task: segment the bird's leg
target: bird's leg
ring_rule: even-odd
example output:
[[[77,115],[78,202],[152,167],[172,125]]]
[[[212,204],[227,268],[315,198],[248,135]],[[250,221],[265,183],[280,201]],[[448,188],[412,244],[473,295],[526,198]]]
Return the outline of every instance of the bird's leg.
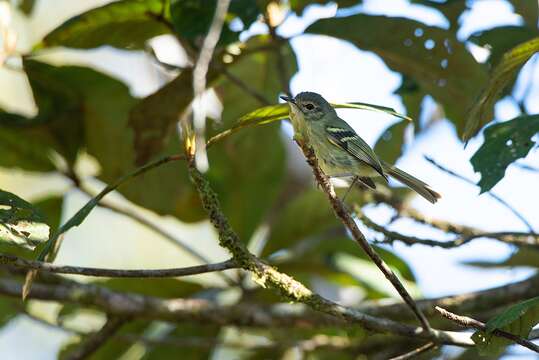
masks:
[[[357,181],[358,180],[358,176],[354,176],[353,180],[351,184],[348,188],[343,197],[341,200],[344,203],[347,196]]]

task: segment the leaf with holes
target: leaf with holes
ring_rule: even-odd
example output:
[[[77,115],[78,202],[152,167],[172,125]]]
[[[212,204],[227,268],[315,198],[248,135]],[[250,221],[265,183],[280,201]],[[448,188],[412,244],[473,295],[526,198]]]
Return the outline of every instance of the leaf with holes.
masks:
[[[470,111],[466,123],[463,139],[466,141],[475,135],[484,125],[492,120],[492,113],[490,110],[503,90],[515,76],[517,72],[530,58],[534,54],[539,51],[539,36],[516,46],[504,54],[498,65],[494,69],[486,86]]]
[[[481,355],[499,356],[507,346],[511,344],[510,340],[494,335],[494,331],[498,329],[513,334],[522,338],[527,339],[532,328],[539,323],[539,297],[536,297],[516,304],[506,309],[501,313],[487,322],[485,331],[478,331],[473,334],[472,339],[477,345]]]
[[[321,19],[307,28],[306,33],[325,35],[349,41],[361,49],[372,51],[381,57],[390,68],[411,78],[419,84],[422,90],[431,95],[435,100],[443,105],[446,115],[455,125],[459,133],[463,132],[467,111],[487,80],[486,72],[483,66],[476,61],[461,42],[455,37],[454,32],[431,26],[409,19],[403,18],[358,14],[344,17]]]
[[[536,142],[533,137],[539,132],[539,115],[531,115],[518,117],[509,121],[490,126],[484,131],[485,140],[483,144],[471,158],[471,162],[475,171],[481,173],[481,179],[478,184],[481,189],[481,193],[489,190],[493,187],[504,177],[506,169],[510,164],[519,159],[526,157]]]
[[[28,249],[34,249],[38,244],[42,243],[48,239],[50,230],[44,219],[43,214],[31,204],[19,197],[11,193],[0,190],[0,241]]]

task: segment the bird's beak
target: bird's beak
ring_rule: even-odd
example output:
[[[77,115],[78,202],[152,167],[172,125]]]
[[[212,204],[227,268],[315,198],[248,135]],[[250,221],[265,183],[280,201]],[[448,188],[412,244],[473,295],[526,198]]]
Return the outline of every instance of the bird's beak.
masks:
[[[280,96],[281,99],[289,103],[291,103],[295,105],[296,105],[295,99],[291,97],[285,96]]]

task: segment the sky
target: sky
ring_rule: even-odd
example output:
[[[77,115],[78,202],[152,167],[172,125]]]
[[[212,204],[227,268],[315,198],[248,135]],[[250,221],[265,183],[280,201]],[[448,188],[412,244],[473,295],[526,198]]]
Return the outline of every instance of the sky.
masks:
[[[298,59],[299,70],[290,83],[293,92],[314,91],[335,102],[358,101],[393,107],[400,112],[406,112],[399,98],[392,93],[400,86],[401,76],[388,69],[381,59],[369,52],[359,50],[349,43],[332,38],[314,35],[297,35],[318,18],[334,16],[336,9],[334,5],[320,6],[308,7],[301,19],[292,14],[279,29],[281,36],[289,37]],[[516,217],[485,194],[478,197],[479,189],[437,170],[423,159],[424,154],[430,156],[440,163],[471,179],[478,180],[479,176],[473,172],[469,159],[481,143],[481,137],[475,138],[465,150],[451,125],[440,121],[426,133],[407,142],[405,155],[396,164],[432,185],[444,197],[434,206],[419,197],[412,202],[414,207],[430,216],[479,227],[487,231],[508,230],[523,231],[527,230]],[[161,242],[149,244],[145,239],[152,234],[105,210],[98,209],[83,226],[70,232],[58,260],[62,263],[85,266],[124,267],[161,267],[177,265],[180,253],[168,243]],[[447,250],[417,245],[410,247],[396,242],[393,249],[412,266],[422,294],[427,297],[479,290],[526,278],[532,269],[479,270],[459,264],[467,260],[503,260],[512,253],[513,248],[495,241],[477,240],[458,249]],[[133,94],[144,96],[156,90],[163,82],[146,55],[103,48],[87,52],[62,50],[51,54],[48,60],[63,63],[87,64],[117,77],[129,84]],[[51,359],[67,335],[36,325],[26,318],[19,318],[0,331],[0,347],[3,353],[39,359]],[[21,33],[21,46],[29,46],[64,19],[106,1],[82,1],[78,2],[45,0],[40,2],[34,21],[26,21],[16,15],[14,22]],[[539,175],[511,166],[506,176],[493,190],[528,218],[534,228],[539,230],[539,217],[530,216],[537,212],[537,184]],[[457,37],[464,40],[472,33],[499,25],[520,24],[523,20],[502,0],[471,1],[472,7],[461,19],[462,25]],[[411,5],[405,0],[367,0],[352,10],[364,13],[403,16],[419,20],[431,25],[447,28],[447,20],[438,13],[420,5]],[[35,178],[25,173],[0,173],[0,185],[30,199],[50,190],[63,191],[69,184],[59,177]],[[371,146],[385,128],[396,120],[386,115],[352,110],[338,110],[340,114]],[[201,250],[210,248],[214,259],[224,258],[224,251],[215,245],[215,235],[204,225],[187,225],[170,218],[160,218],[142,211],[171,231],[180,233],[182,237],[204,239],[195,245]],[[31,114],[35,109],[21,75],[0,70],[0,85],[9,84],[14,91],[10,94],[0,94],[0,105],[15,104],[21,112]],[[444,238],[442,234],[406,221],[398,221],[391,229],[422,237]],[[503,100],[495,107],[498,120],[509,120],[519,113],[513,101]],[[73,190],[68,197],[65,214],[73,214],[87,199]],[[529,64],[518,83],[522,89],[531,77],[539,85],[539,67]],[[530,111],[539,112],[539,86],[535,85],[525,103]],[[388,220],[389,212],[384,207],[370,208],[367,214],[380,224]],[[303,161],[291,140],[286,143],[292,155],[292,165],[300,169]],[[159,55],[177,57],[165,38]],[[524,162],[539,168],[538,153],[532,153]],[[476,47],[471,50],[479,62],[485,59],[485,50]],[[283,122],[283,137],[290,139],[291,127]],[[527,359],[526,352],[515,348],[519,359]],[[111,234],[122,237],[114,241],[99,241],[95,239],[110,239]],[[254,25],[250,33],[262,31],[263,25]],[[44,314],[52,309],[40,305],[38,311]],[[109,224],[105,229],[99,226],[104,220]],[[351,12],[347,10],[338,12],[339,17]],[[432,102],[427,99],[424,105],[432,107]]]

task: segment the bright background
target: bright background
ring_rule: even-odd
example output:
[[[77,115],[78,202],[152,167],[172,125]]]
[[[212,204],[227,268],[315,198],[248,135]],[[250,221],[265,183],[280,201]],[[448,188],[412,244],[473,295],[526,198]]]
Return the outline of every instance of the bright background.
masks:
[[[299,71],[292,80],[292,92],[314,91],[335,102],[358,101],[393,107],[400,112],[406,112],[399,98],[392,93],[400,86],[401,76],[391,70],[373,53],[359,50],[349,43],[330,37],[299,34],[316,19],[336,15],[336,5],[316,6],[308,7],[302,17],[290,16],[279,29],[282,36],[293,37],[292,43],[299,63]],[[465,150],[448,121],[440,121],[416,138],[409,137],[404,156],[397,162],[400,167],[415,174],[443,195],[442,200],[434,206],[418,197],[412,205],[430,216],[477,227],[489,231],[527,231],[526,227],[509,211],[487,195],[478,196],[478,188],[451,177],[430,165],[422,156],[427,155],[459,173],[477,181],[480,177],[473,172],[469,159],[482,141],[474,138]],[[118,268],[157,268],[188,265],[196,263],[188,255],[130,220],[98,207],[82,226],[69,232],[56,262],[64,264]],[[394,250],[413,267],[422,294],[427,297],[479,290],[523,279],[532,273],[533,269],[515,268],[485,270],[462,265],[465,260],[502,260],[511,255],[513,248],[497,241],[477,240],[460,248],[448,250],[417,245],[411,247],[395,242]],[[148,95],[159,87],[164,79],[144,53],[122,51],[109,47],[89,51],[55,50],[47,57],[53,62],[88,65],[118,78],[130,85],[132,93],[138,96]],[[0,330],[0,355],[6,359],[54,359],[59,348],[70,335],[39,324],[22,315]],[[31,19],[13,12],[9,17],[4,3],[0,2],[0,21],[9,21],[19,36],[18,47],[20,51],[27,50],[46,33],[70,17],[86,10],[108,2],[101,0],[40,0]],[[13,192],[29,200],[51,192],[70,191],[65,202],[64,219],[68,218],[88,200],[86,196],[70,188],[69,182],[59,176],[38,176],[20,171],[0,169],[0,188]],[[537,213],[539,174],[511,166],[504,179],[492,190],[524,215],[535,229],[539,231],[539,217]],[[465,39],[472,33],[499,25],[519,24],[523,21],[504,0],[479,0],[469,2],[472,8],[461,17],[460,39]],[[170,217],[162,218],[140,209],[143,214],[215,260],[225,259],[225,252],[217,246],[215,236],[206,223],[186,225]],[[364,4],[347,11],[407,17],[420,20],[430,25],[448,28],[447,20],[438,13],[423,6],[410,4],[404,0],[365,0]],[[0,108],[32,115],[36,111],[28,84],[23,73],[1,68],[0,73]],[[343,109],[340,113],[371,146],[393,119],[385,115]],[[517,99],[531,80],[534,85],[525,102],[529,112],[539,113],[539,69],[536,55],[526,66],[518,82]],[[419,227],[402,219],[393,226],[395,230],[421,237],[444,238],[439,232]],[[505,99],[496,105],[496,117],[500,120],[510,119],[519,114],[517,105],[511,99]],[[165,38],[157,42],[158,55],[173,61],[183,60],[172,42]],[[292,140],[288,142],[292,167],[306,176],[311,176]],[[42,302],[33,302],[36,311],[51,318],[58,307]],[[375,221],[383,222],[390,216],[386,208],[379,207],[368,212]],[[504,358],[533,359],[526,350],[512,347],[513,355]],[[471,51],[478,61],[483,61],[487,54],[485,49],[474,47]],[[539,168],[539,158],[534,151],[523,162]],[[259,23],[253,25],[249,33],[265,32],[265,26]],[[94,172],[90,158],[83,166],[85,175]],[[283,136],[290,139],[291,129],[289,124],[283,122]],[[426,98],[426,106],[434,111],[434,102]],[[207,275],[207,281],[219,281],[215,276]],[[120,196],[114,196],[115,201],[126,203]],[[91,330],[97,324],[87,323]],[[98,189],[103,184],[93,183]]]

